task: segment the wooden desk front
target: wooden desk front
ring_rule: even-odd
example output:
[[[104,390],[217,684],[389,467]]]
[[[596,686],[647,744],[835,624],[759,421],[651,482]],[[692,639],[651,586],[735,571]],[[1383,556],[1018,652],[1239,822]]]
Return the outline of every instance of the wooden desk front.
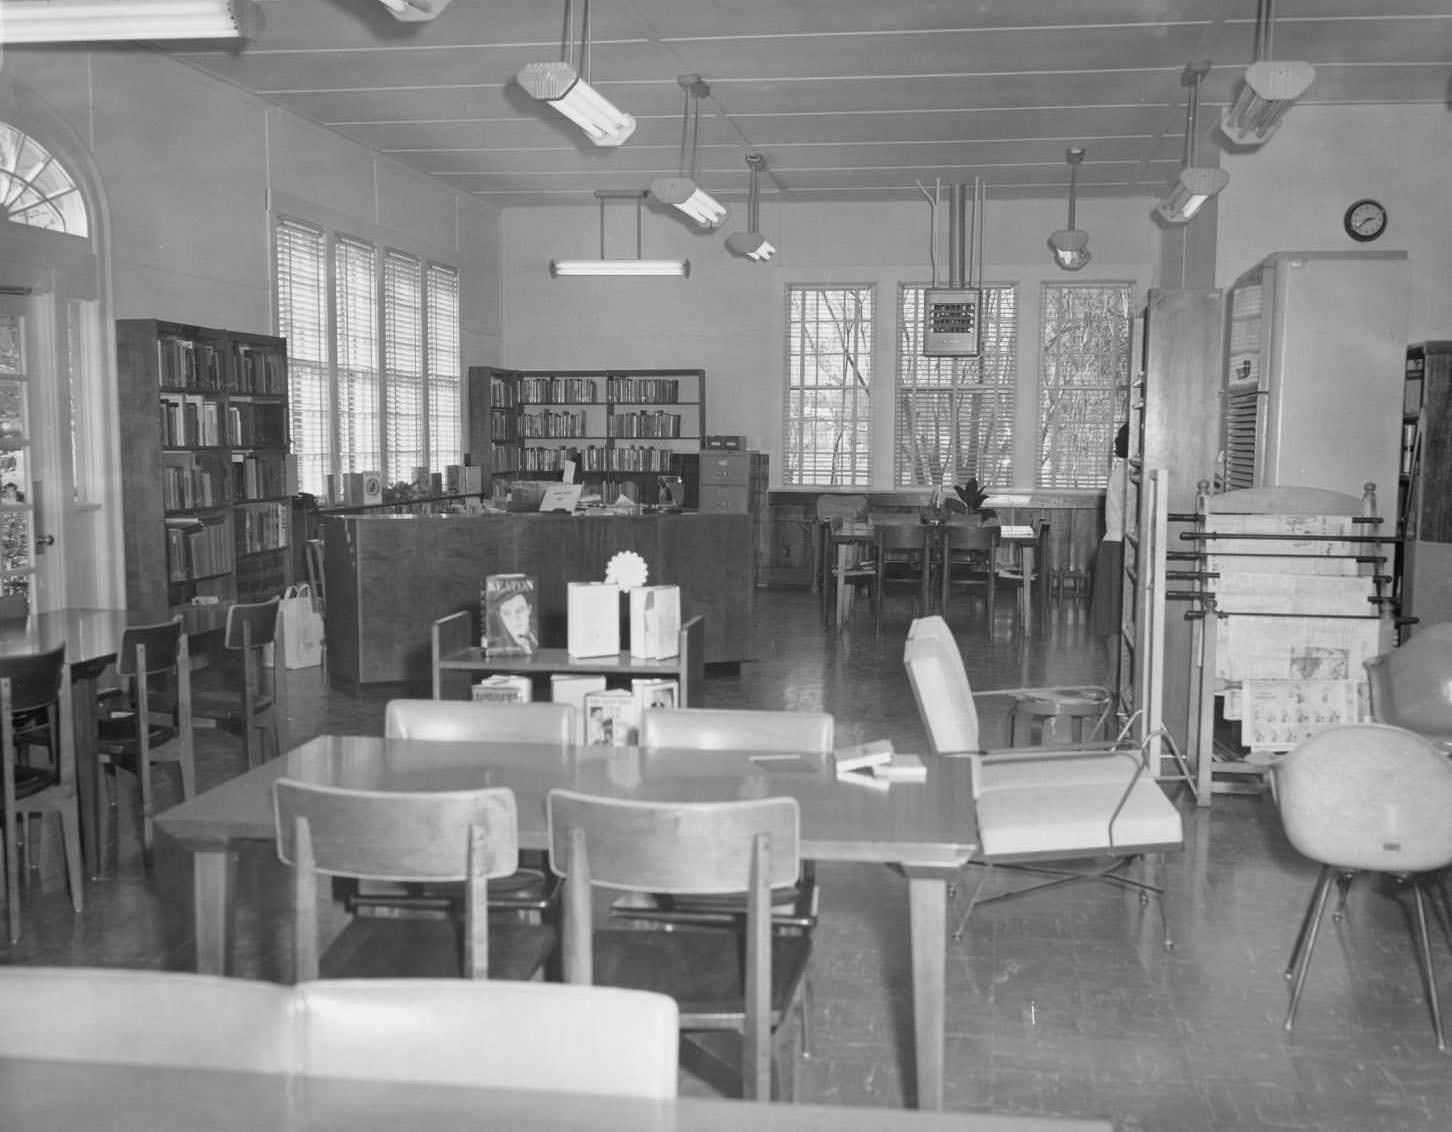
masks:
[[[234,850],[250,845],[274,852],[273,782],[283,777],[336,786],[389,791],[412,791],[507,787],[516,793],[521,848],[546,849],[545,797],[557,786],[614,797],[702,801],[783,795],[795,798],[801,809],[802,855],[813,860],[901,865],[909,880],[918,1102],[921,1107],[942,1107],[946,976],[946,886],[976,850],[969,763],[965,760],[930,760],[927,783],[896,783],[883,792],[837,781],[831,759],[818,754],[755,761],[749,751],[699,752],[593,747],[565,750],[553,745],[444,743],[333,735],[317,737],[283,757],[230,780],[158,816],[157,825],[194,854],[194,907],[198,971],[222,975],[226,970]]]

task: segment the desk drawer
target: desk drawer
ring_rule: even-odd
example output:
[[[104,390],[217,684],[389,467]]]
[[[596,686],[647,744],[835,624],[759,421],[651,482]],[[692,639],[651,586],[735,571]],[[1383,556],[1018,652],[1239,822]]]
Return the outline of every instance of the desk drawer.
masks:
[[[712,484],[725,484],[746,486],[749,482],[750,460],[750,453],[715,453],[702,451],[699,455],[699,467],[700,483],[703,489],[703,511],[704,509],[704,486]]]
[[[703,483],[699,490],[699,504],[698,508],[701,513],[745,513],[749,511],[748,490],[745,485],[726,485]]]

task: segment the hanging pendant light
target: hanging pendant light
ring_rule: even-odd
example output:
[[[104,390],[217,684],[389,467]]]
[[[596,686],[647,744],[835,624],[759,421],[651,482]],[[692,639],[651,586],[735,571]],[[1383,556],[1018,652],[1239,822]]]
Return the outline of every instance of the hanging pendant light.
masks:
[[[1255,147],[1267,141],[1278,128],[1286,113],[1315,80],[1315,69],[1310,63],[1302,61],[1274,61],[1270,59],[1273,35],[1273,0],[1258,0],[1255,36],[1254,61],[1246,71],[1235,103],[1223,112],[1219,130],[1234,146]]]
[[[589,0],[584,0],[580,50],[580,67],[576,68],[573,58],[573,0],[565,0],[565,33],[561,60],[528,64],[517,73],[516,82],[535,99],[545,102],[579,126],[596,146],[620,146],[635,131],[636,119],[618,109],[595,90],[588,82],[590,71],[590,25]]]
[[[757,262],[769,260],[776,250],[760,232],[759,219],[759,178],[766,165],[765,158],[758,154],[747,154],[746,161],[749,171],[748,202],[747,211],[747,231],[734,233],[726,238],[726,246],[732,253]]]
[[[594,194],[599,202],[600,259],[552,259],[548,268],[553,278],[582,276],[611,277],[635,276],[656,277],[688,277],[690,273],[689,259],[644,259],[642,255],[642,215],[645,192],[637,190],[618,191],[610,190],[596,190]],[[605,201],[609,199],[634,199],[636,212],[636,256],[632,259],[606,259],[605,254]]]
[[[701,227],[710,230],[719,228],[729,216],[729,210],[698,186],[695,181],[698,140],[700,99],[709,95],[709,86],[697,75],[682,75],[677,78],[685,94],[678,176],[657,178],[651,183],[650,194],[659,202],[674,206]]]
[[[1076,194],[1078,168],[1087,153],[1082,147],[1072,147],[1065,152],[1070,171],[1067,224],[1066,228],[1052,233],[1047,242],[1053,253],[1056,263],[1063,271],[1078,271],[1089,263],[1092,257],[1087,247],[1089,236],[1087,232],[1076,227]]]
[[[1188,63],[1181,77],[1181,85],[1188,88],[1186,123],[1183,165],[1175,183],[1153,211],[1167,223],[1181,224],[1191,220],[1205,203],[1225,188],[1229,181],[1229,175],[1224,169],[1214,166],[1195,166],[1195,140],[1199,87],[1211,65],[1209,61]]]

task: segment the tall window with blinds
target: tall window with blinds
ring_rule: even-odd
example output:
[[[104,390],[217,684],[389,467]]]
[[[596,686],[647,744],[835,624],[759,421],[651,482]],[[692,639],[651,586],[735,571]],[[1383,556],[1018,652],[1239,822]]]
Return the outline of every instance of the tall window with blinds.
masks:
[[[1037,485],[1046,488],[1104,488],[1113,440],[1118,425],[1126,419],[1131,362],[1133,284],[1127,283],[1045,284],[1042,289],[1038,464]]]
[[[1013,484],[1013,426],[1016,376],[1017,294],[1014,285],[984,286],[980,308],[980,352],[978,357],[923,356],[925,284],[904,284],[898,289],[897,392],[895,411],[895,485],[907,486],[960,484],[975,476],[982,485],[1004,488]]]
[[[388,484],[412,483],[422,467],[439,473],[461,459],[460,275],[457,269],[394,249],[382,251],[364,240],[280,215],[276,222],[277,332],[288,339],[293,389],[291,404],[293,447],[301,490],[324,495],[329,477],[348,472],[380,471]]]
[[[875,289],[870,285],[829,286],[792,284],[787,287],[787,344],[785,395],[783,482],[790,485],[866,487],[870,478],[872,369],[875,334]]]

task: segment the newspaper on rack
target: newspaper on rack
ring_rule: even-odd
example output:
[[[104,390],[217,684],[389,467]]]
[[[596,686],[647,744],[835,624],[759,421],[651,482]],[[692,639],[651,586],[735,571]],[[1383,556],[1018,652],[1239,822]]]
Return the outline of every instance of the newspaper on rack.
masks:
[[[1286,751],[1327,727],[1338,724],[1357,722],[1361,716],[1356,682],[1352,680],[1296,680],[1292,681],[1245,681],[1241,702],[1242,716],[1241,743],[1253,750]]]
[[[1375,596],[1375,584],[1373,578],[1287,572],[1296,568],[1288,563],[1288,571],[1268,572],[1259,560],[1252,560],[1259,568],[1223,569],[1213,583],[1218,612],[1233,614],[1255,613],[1332,614],[1373,616],[1377,611],[1370,599]]]
[[[1243,571],[1287,570],[1305,574],[1356,575],[1365,572],[1355,556],[1359,548],[1358,544],[1338,542],[1325,536],[1347,537],[1361,533],[1349,515],[1218,514],[1206,515],[1206,531],[1225,534],[1286,535],[1282,538],[1247,540],[1232,542],[1234,553],[1215,554],[1219,540],[1212,539],[1207,541],[1208,570],[1222,574]],[[1261,559],[1277,559],[1274,563]]]
[[[1296,618],[1248,615],[1223,618],[1216,622],[1216,679],[1237,682],[1248,680],[1362,680],[1364,662],[1382,651],[1380,645],[1381,624],[1377,618],[1356,619],[1309,616]]]

